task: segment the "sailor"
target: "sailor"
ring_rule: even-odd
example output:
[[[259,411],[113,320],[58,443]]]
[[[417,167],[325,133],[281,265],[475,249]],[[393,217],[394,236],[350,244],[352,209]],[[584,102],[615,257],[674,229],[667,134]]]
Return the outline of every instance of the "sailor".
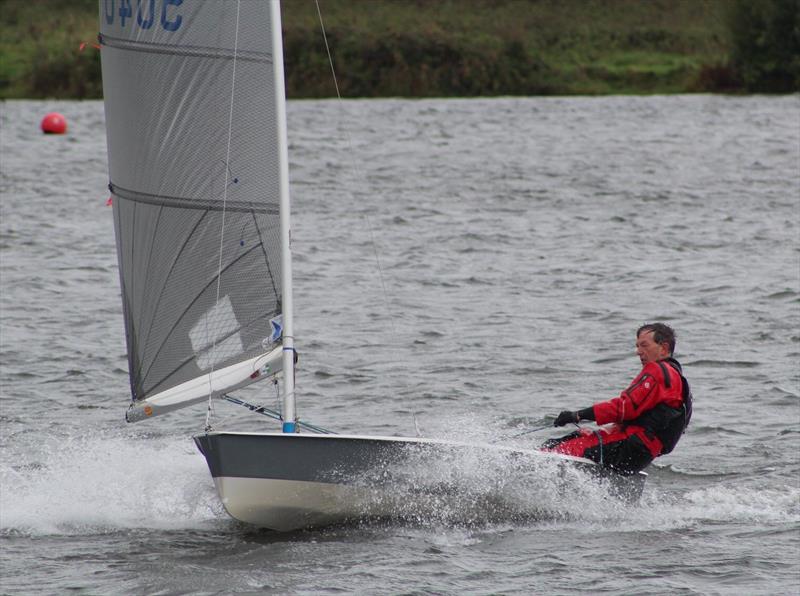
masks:
[[[692,413],[692,397],[688,382],[683,376],[681,366],[673,356],[675,345],[675,332],[665,323],[652,323],[640,327],[636,334],[636,350],[643,367],[631,384],[619,396],[578,411],[561,411],[553,425],[559,427],[584,421],[594,421],[599,425],[607,425],[593,430],[582,428],[566,436],[546,441],[542,446],[543,450],[587,458],[623,474],[633,474],[645,468],[654,458],[672,451],[688,424]]]

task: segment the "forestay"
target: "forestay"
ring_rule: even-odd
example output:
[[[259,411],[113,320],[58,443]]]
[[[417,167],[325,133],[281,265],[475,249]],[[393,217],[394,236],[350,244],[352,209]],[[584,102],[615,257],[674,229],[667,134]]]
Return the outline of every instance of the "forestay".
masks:
[[[133,402],[128,418],[133,420],[200,401],[251,383],[281,368],[282,265],[280,216],[281,172],[279,136],[282,105],[276,106],[276,95],[284,95],[282,87],[275,89],[270,2],[219,0],[211,2],[172,0],[123,1],[100,0],[100,35],[109,169]]]

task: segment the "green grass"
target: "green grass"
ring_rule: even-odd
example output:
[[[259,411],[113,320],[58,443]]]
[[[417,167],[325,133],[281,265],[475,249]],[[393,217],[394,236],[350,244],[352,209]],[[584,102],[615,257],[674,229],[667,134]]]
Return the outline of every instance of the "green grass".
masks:
[[[704,90],[713,87],[716,70],[726,63],[730,48],[727,16],[732,0],[319,0],[343,96],[444,96],[619,93],[668,93]],[[98,8],[96,0],[2,0],[0,19],[0,98],[41,97],[87,98],[101,96],[99,53],[91,47],[79,53],[79,43],[93,41],[97,34]],[[335,94],[314,0],[284,0],[283,7],[287,92],[290,97],[328,97]]]
[[[99,59],[96,50],[89,45],[82,53],[79,49],[81,42],[95,42],[97,35],[97,2],[93,0],[3,0],[0,9],[0,96],[4,98],[37,97],[99,97],[101,93]]]

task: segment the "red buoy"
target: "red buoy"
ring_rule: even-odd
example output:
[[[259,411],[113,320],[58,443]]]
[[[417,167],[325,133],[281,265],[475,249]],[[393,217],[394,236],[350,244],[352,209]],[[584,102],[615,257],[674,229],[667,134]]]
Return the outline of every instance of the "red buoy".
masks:
[[[41,122],[41,128],[44,133],[49,134],[64,134],[67,130],[67,122],[62,114],[54,112],[52,112],[45,115]]]

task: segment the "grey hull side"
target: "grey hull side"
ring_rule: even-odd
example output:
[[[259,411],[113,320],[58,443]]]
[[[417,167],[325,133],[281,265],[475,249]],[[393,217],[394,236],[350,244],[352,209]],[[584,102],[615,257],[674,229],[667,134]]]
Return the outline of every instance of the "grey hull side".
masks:
[[[249,524],[284,531],[378,517],[387,518],[433,514],[445,507],[463,511],[471,509],[470,517],[480,516],[482,495],[470,494],[469,487],[458,486],[458,467],[478,467],[478,473],[497,474],[497,470],[539,468],[542,474],[562,474],[565,468],[582,468],[610,480],[612,489],[630,500],[637,500],[644,486],[646,474],[624,477],[612,474],[585,460],[552,454],[487,445],[477,445],[425,439],[266,433],[220,433],[197,434],[194,439],[207,461],[222,503],[232,517]]]
[[[207,460],[212,477],[236,477],[331,483],[340,483],[356,479],[379,466],[396,462],[400,456],[408,456],[414,449],[425,449],[427,443],[398,439],[392,440],[364,437],[345,437],[325,435],[220,433],[210,433],[195,436],[195,442]]]

